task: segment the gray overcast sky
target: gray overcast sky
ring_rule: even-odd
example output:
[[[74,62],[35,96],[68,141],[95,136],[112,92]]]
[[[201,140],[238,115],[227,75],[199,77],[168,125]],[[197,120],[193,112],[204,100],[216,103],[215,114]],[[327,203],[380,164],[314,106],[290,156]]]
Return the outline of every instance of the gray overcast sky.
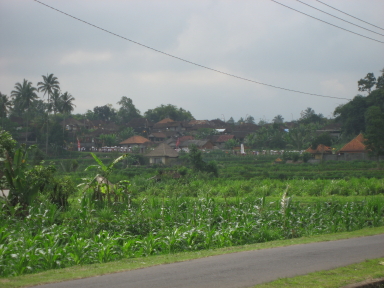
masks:
[[[264,83],[307,92],[351,99],[357,94],[357,81],[371,71],[377,76],[384,67],[384,44],[369,40],[325,24],[288,9],[269,0],[241,1],[158,1],[86,0],[80,1],[58,0],[41,0],[46,4],[120,35],[154,48],[205,66]],[[284,115],[285,120],[298,119],[301,111],[309,107],[329,117],[337,105],[347,103],[343,100],[316,97],[284,91],[244,81],[203,69],[171,58],[106,33],[68,17],[31,0],[0,0],[0,92],[9,96],[16,82],[20,82],[25,78],[35,85],[42,80],[42,75],[53,73],[59,79],[62,91],[71,93],[76,99],[75,113],[83,113],[88,109],[110,103],[116,108],[121,96],[128,96],[142,113],[163,104],[172,104],[190,111],[198,119],[229,118],[233,116],[235,120],[251,115],[257,120],[264,118],[270,121],[278,114]],[[326,3],[357,17],[384,28],[384,0],[321,0]],[[384,37],[358,28],[333,18],[293,0],[279,0],[284,4],[334,24],[384,42]],[[302,0],[307,3],[352,22],[383,34],[384,30],[377,29],[333,10],[314,0]]]

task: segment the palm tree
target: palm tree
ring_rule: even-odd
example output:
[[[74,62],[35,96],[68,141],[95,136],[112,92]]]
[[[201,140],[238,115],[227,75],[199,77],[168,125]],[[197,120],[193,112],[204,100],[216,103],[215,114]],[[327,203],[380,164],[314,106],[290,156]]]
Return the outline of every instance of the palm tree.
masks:
[[[61,95],[59,90],[54,90],[53,95],[52,93],[51,101],[49,109],[51,112],[53,109],[54,114],[62,112],[61,110],[62,106],[62,102]]]
[[[274,123],[280,124],[284,123],[284,119],[282,115],[278,114],[280,115],[275,116],[272,121]]]
[[[75,109],[73,108],[77,106],[71,102],[75,100],[75,99],[70,93],[66,92],[65,93],[61,95],[61,111],[64,115],[63,133],[64,135],[65,119],[65,115],[69,115],[69,114]]]
[[[11,91],[11,95],[13,98],[13,102],[21,108],[21,110],[27,110],[26,116],[27,120],[26,141],[27,143],[28,131],[29,109],[32,103],[38,98],[39,98],[36,93],[37,89],[31,85],[33,84],[25,79],[24,79],[22,84],[19,83],[19,82],[15,84],[15,90]]]
[[[55,90],[60,90],[59,84],[60,84],[57,78],[52,73],[46,76],[42,75],[43,79],[43,82],[38,82],[38,91],[44,93],[44,97],[47,93],[48,98],[47,99],[48,106],[47,113],[49,116],[50,108],[50,96],[52,96]],[[47,118],[47,122],[46,141],[46,155],[48,152],[48,117]]]
[[[3,94],[0,91],[0,112],[2,120],[2,127],[4,127],[4,121],[3,121],[9,111],[9,110],[12,106],[12,102],[11,99],[9,99],[7,95]]]

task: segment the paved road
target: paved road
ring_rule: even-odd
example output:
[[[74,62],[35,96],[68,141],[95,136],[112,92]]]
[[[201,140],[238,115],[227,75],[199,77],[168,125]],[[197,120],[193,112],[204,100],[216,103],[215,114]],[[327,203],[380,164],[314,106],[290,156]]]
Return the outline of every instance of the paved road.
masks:
[[[43,288],[56,288],[69,287],[92,288],[106,287],[111,288],[142,288],[199,287],[219,288],[250,287],[260,283],[267,282],[284,277],[291,277],[321,270],[325,270],[360,262],[369,259],[384,257],[384,234],[380,235],[334,241],[297,245],[285,247],[235,253],[199,259],[178,263],[168,264],[102,276],[45,285],[37,286]]]

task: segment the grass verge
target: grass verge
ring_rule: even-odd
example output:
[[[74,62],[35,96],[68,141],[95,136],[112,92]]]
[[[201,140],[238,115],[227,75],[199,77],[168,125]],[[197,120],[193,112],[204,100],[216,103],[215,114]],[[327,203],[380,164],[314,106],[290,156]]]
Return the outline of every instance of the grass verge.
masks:
[[[358,237],[375,235],[384,233],[384,227],[377,227],[373,228],[368,228],[351,232],[347,232],[312,236],[285,240],[281,240],[255,244],[230,247],[212,250],[205,250],[194,252],[189,252],[138,258],[131,258],[109,263],[75,266],[68,268],[46,271],[39,273],[14,277],[0,278],[0,286],[5,288],[16,287],[27,287],[47,283],[59,282],[67,280],[84,278],[142,268],[158,265],[184,261],[218,255],[253,250],[265,249],[279,247],[317,242],[338,240],[343,239]],[[310,286],[300,286],[290,286],[293,287],[312,287]],[[338,286],[320,286],[323,287],[340,287]],[[279,287],[277,286],[269,286],[272,287]]]
[[[290,278],[284,278],[271,282],[254,286],[258,288],[291,287],[323,287],[321,288],[342,287],[351,284],[362,282],[362,281],[376,279],[384,277],[384,258],[379,258],[377,259],[367,260],[363,262],[342,267],[336,269],[316,272],[301,276]]]

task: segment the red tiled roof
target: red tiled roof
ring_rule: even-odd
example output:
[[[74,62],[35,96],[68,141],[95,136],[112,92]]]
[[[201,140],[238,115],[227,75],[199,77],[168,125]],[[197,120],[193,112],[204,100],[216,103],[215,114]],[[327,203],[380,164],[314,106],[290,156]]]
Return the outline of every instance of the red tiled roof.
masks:
[[[165,138],[167,137],[165,133],[161,132],[154,132],[150,134],[152,135],[150,136],[152,136],[156,138]]]
[[[306,149],[305,152],[313,154],[317,153],[316,150],[315,150],[310,147]]]
[[[131,137],[119,143],[120,144],[143,144],[148,142],[152,142],[150,140],[144,137],[137,135],[132,137]]]
[[[322,153],[328,152],[332,152],[332,151],[331,147],[326,146],[322,144],[319,144],[316,150],[317,152]]]
[[[360,134],[348,143],[342,147],[339,151],[340,152],[363,152],[367,149],[366,148],[365,144],[363,144],[365,140],[362,134],[360,132]]]
[[[183,136],[178,138],[180,142],[191,140],[194,140],[194,137],[192,136]]]
[[[234,138],[234,135],[220,135],[216,140],[215,142],[225,142],[229,140]]]
[[[169,118],[166,118],[156,123],[157,124],[161,124],[166,123],[173,122],[175,121]]]
[[[304,151],[306,152],[314,154],[319,153],[327,153],[332,152],[332,148],[324,145],[323,144],[319,144],[315,150],[310,147]]]
[[[135,128],[148,127],[152,127],[154,123],[145,118],[135,118],[133,119],[127,123],[126,122],[126,126]]]

